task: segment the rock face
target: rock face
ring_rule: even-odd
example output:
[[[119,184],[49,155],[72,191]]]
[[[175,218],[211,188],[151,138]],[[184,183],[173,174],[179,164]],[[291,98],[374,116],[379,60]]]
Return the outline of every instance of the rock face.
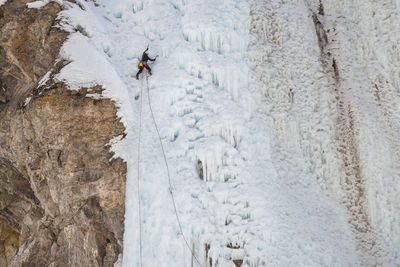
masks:
[[[116,115],[117,110],[114,102],[107,99],[93,99],[85,96],[89,93],[101,94],[102,87],[84,88],[78,91],[67,90],[65,84],[53,82],[51,77],[47,83],[39,87],[38,83],[47,72],[56,72],[62,65],[54,66],[61,46],[68,34],[53,26],[57,25],[57,15],[61,8],[57,3],[52,2],[40,9],[30,9],[26,7],[27,0],[8,1],[0,9],[0,164],[0,266],[113,266],[122,250],[122,241],[124,216],[126,164],[120,159],[113,159],[108,144],[113,137],[124,134],[124,126]]]

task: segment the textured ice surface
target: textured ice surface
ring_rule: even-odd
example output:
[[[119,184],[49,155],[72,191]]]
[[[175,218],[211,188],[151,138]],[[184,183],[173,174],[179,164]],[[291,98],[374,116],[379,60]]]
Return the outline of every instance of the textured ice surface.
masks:
[[[123,266],[140,266],[139,229],[142,233],[142,266],[197,266],[191,250],[204,266],[234,266],[233,260],[243,260],[243,266],[356,266],[364,263],[347,211],[340,203],[346,193],[342,191],[343,171],[336,147],[336,103],[330,82],[320,60],[320,50],[312,17],[319,4],[305,1],[273,1],[269,3],[239,0],[213,1],[176,0],[166,1],[104,1],[93,2],[79,1],[82,8],[70,3],[64,3],[68,8],[62,12],[63,27],[72,33],[61,52],[61,58],[71,61],[56,78],[69,84],[71,89],[98,84],[105,86],[104,96],[115,99],[127,131],[126,139],[117,138],[111,142],[113,150],[128,163]],[[368,70],[380,89],[379,98],[389,102],[381,112],[393,116],[376,127],[379,115],[374,115],[374,106],[361,104],[363,89],[357,89],[351,97],[366,114],[359,123],[360,158],[363,171],[372,223],[391,249],[391,262],[398,261],[399,236],[397,167],[391,164],[397,160],[396,147],[392,147],[399,126],[390,124],[400,111],[393,100],[398,98],[398,78],[396,72],[390,74],[394,84],[387,85],[385,66],[395,66],[397,36],[384,35],[391,45],[380,46],[381,38],[377,31],[375,49],[345,39],[352,34],[351,27],[339,33],[336,41],[355,50],[342,56],[355,59],[339,62],[357,62],[360,50],[364,56],[376,51],[375,68],[366,69],[350,64],[343,66],[356,80],[345,75],[345,88],[367,83],[361,75]],[[160,56],[151,66],[153,72],[147,87],[145,71],[139,82],[135,80],[138,58],[149,43],[151,57]],[[158,137],[150,114],[148,95],[151,103],[166,153],[172,180],[170,189]],[[138,219],[137,154],[139,130],[139,115],[142,107],[140,178],[141,222]],[[347,26],[342,21],[341,6],[334,1],[324,1],[326,11],[335,13],[338,28]],[[168,189],[174,193],[179,215],[190,249],[186,246],[179,229]],[[372,11],[377,4],[367,1],[362,12]],[[389,134],[378,141],[383,126]],[[386,16],[380,13],[380,23],[386,24]],[[376,67],[384,72],[375,77]],[[346,6],[351,13],[358,7]],[[369,96],[376,96],[372,86]],[[344,15],[351,21],[353,13]]]

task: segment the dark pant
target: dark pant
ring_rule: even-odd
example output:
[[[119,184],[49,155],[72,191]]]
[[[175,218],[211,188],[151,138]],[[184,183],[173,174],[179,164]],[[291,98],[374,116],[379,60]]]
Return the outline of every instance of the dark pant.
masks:
[[[148,71],[150,75],[151,73],[151,68],[146,64],[143,66],[139,66],[139,70],[136,75],[137,80],[138,79],[140,74],[142,73],[144,66]]]

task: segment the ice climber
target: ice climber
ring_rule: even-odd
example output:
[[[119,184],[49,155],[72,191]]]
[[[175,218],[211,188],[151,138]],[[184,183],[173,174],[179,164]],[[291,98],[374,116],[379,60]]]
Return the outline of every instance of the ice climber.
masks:
[[[158,56],[157,56],[153,59],[151,59],[148,55],[148,48],[149,50],[148,46],[147,49],[143,52],[141,61],[139,62],[138,66],[139,70],[136,75],[136,78],[138,81],[140,73],[142,73],[144,67],[145,68],[147,69],[150,76],[152,76],[151,69],[148,65],[147,62],[148,60],[153,61],[155,61]]]

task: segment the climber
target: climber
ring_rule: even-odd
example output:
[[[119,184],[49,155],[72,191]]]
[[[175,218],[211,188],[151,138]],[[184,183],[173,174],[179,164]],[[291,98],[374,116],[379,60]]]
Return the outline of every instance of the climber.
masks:
[[[139,62],[138,66],[139,70],[136,75],[136,78],[138,81],[140,73],[142,73],[144,67],[145,68],[147,69],[150,76],[152,76],[151,69],[148,65],[147,62],[148,60],[153,61],[155,61],[158,56],[157,56],[153,59],[152,59],[148,56],[148,52],[147,52],[149,48],[147,45],[147,49],[143,52],[141,61]]]

